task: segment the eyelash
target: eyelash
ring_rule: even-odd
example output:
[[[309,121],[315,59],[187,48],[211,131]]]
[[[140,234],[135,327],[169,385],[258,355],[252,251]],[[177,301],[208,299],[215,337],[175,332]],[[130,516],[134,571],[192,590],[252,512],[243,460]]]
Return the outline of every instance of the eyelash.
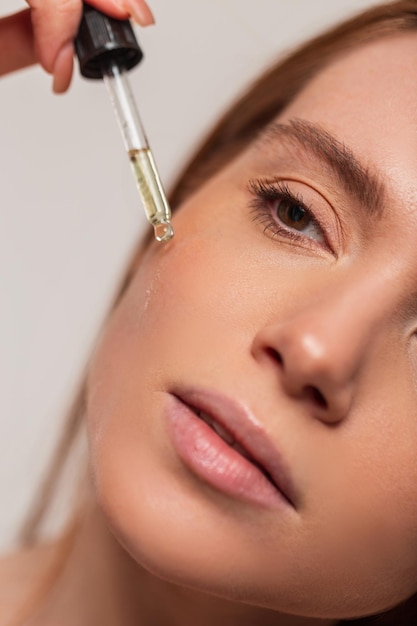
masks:
[[[325,230],[315,216],[310,206],[306,205],[301,194],[294,194],[290,189],[286,183],[276,181],[272,182],[259,179],[249,181],[248,189],[251,194],[255,196],[250,204],[254,214],[254,220],[264,225],[264,232],[269,232],[273,238],[281,236],[291,240],[292,241],[313,247],[319,246],[323,248],[330,248]],[[271,204],[277,200],[286,201],[303,209],[309,217],[312,225],[316,227],[320,232],[323,238],[323,244],[308,236],[290,229],[276,221],[280,218],[274,219],[271,212]]]

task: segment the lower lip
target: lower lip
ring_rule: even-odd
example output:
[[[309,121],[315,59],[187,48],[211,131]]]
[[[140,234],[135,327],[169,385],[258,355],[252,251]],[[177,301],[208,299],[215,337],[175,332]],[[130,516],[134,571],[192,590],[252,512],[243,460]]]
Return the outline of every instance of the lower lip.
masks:
[[[174,396],[170,396],[169,406],[166,412],[169,433],[176,452],[185,465],[198,477],[215,489],[241,500],[275,509],[288,505],[284,497],[279,490],[275,488],[257,467],[231,447],[210,427],[202,420],[186,405]]]

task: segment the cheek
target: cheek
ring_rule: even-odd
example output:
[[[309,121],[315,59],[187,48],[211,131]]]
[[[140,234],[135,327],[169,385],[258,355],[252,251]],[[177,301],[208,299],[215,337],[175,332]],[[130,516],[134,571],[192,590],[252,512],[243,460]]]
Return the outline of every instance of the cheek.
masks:
[[[205,212],[196,210],[180,212],[173,222],[176,232],[174,240],[167,245],[153,244],[145,254],[133,280],[123,298],[109,320],[90,365],[88,385],[88,423],[93,470],[98,481],[98,473],[109,466],[107,454],[126,463],[126,450],[132,455],[132,471],[140,471],[141,460],[135,450],[135,442],[151,438],[159,446],[158,420],[149,418],[155,411],[155,398],[158,393],[168,391],[173,382],[211,380],[220,367],[225,369],[224,356],[233,352],[235,360],[239,358],[237,350],[228,350],[227,345],[246,342],[247,333],[242,314],[242,302],[237,298],[243,267],[238,249],[228,235],[226,225],[205,218]],[[241,321],[239,339],[233,338],[230,329],[236,325],[236,320]]]
[[[154,364],[160,363],[159,371],[174,358],[186,364],[187,358],[196,359],[199,349],[201,358],[203,349],[210,348],[210,352],[224,344],[225,338],[232,341],[231,329],[240,328],[241,338],[247,337],[249,328],[253,328],[262,306],[259,298],[254,297],[254,284],[259,289],[262,283],[259,259],[255,252],[251,253],[247,238],[241,235],[234,237],[233,231],[236,218],[231,211],[217,211],[217,219],[196,202],[188,211],[186,206],[173,220],[176,233],[173,241],[165,246],[154,244],[145,257],[117,314],[117,319],[109,333],[115,340],[110,338],[113,344],[118,343],[116,350],[119,354],[123,346],[137,362],[139,355],[147,357],[147,369]],[[177,366],[181,369],[181,362],[176,362]]]
[[[316,538],[324,528],[327,536],[321,538],[327,546],[328,554],[337,556],[337,561],[344,564],[345,572],[356,572],[360,585],[360,592],[368,601],[372,612],[377,612],[402,601],[417,591],[417,421],[414,390],[409,387],[409,372],[405,371],[404,364],[397,363],[397,369],[373,368],[366,386],[367,392],[357,403],[357,409],[352,411],[337,442],[331,432],[321,442],[325,463],[321,466],[317,463],[316,495],[322,504],[318,520]]]

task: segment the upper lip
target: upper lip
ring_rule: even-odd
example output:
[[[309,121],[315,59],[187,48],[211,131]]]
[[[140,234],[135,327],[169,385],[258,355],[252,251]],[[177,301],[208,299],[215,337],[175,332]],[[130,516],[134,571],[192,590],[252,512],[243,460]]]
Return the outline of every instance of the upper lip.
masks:
[[[207,414],[230,433],[236,441],[246,451],[253,461],[262,471],[291,505],[296,509],[296,494],[288,468],[281,454],[261,424],[247,407],[236,401],[215,391],[196,387],[187,389],[175,390],[173,393],[178,399],[195,411],[201,411]]]

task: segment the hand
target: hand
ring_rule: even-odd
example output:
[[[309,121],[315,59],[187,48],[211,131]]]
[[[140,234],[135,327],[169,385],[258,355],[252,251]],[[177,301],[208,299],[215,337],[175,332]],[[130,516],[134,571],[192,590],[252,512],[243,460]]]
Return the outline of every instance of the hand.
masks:
[[[82,0],[26,0],[30,8],[4,18],[0,19],[0,75],[8,73],[39,62],[45,70],[53,75],[53,89],[55,93],[64,93],[68,88],[72,79],[74,53],[73,40],[76,35],[82,12]],[[145,0],[88,0],[88,3],[111,16],[120,19],[133,18],[138,24],[145,26],[154,23],[153,16]]]

